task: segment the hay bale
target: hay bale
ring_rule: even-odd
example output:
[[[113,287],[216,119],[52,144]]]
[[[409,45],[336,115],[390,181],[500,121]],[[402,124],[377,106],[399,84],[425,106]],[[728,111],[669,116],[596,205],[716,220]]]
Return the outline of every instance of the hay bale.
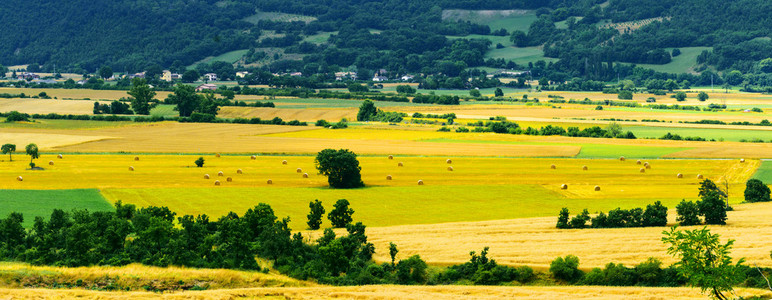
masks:
[[[134,159],[135,161],[139,161],[140,160],[138,156],[135,156]]]
[[[698,174],[697,177],[697,179],[703,179],[703,175],[702,174]]]
[[[218,180],[217,179],[214,183],[215,186],[220,186],[221,184],[222,183]]]
[[[651,166],[650,165],[646,165],[645,168],[647,169],[651,169]]]
[[[643,165],[646,167],[650,166],[649,165],[648,161],[647,163],[646,161]]]
[[[23,181],[23,177],[21,176],[19,176],[15,179],[18,181]]]
[[[309,177],[308,173],[305,173],[301,176],[304,178],[309,178]]]
[[[204,174],[203,178],[204,176],[204,179],[210,179],[210,178],[209,174]]]
[[[282,163],[283,165],[287,165],[288,164],[287,160],[283,160]]]
[[[267,184],[269,184],[269,185],[274,183],[271,181],[273,180],[268,179],[270,180],[267,180]]]
[[[392,180],[392,176],[391,175],[387,175],[386,178],[386,180]]]
[[[222,156],[218,153],[216,153],[215,156],[216,157],[218,158]]]
[[[399,162],[398,165],[398,167],[403,167],[403,163],[401,162]]]
[[[562,184],[561,187],[562,190],[567,190],[568,186],[566,184]]]
[[[57,157],[57,158],[62,159],[63,158],[62,154],[58,154]]]
[[[227,177],[226,180],[228,182],[232,182],[233,181],[232,177]]]
[[[128,170],[130,171],[134,171],[134,167],[133,166],[129,166]]]
[[[256,160],[256,156],[254,155],[253,155],[249,158],[252,160]]]
[[[623,156],[622,156],[618,159],[621,161],[625,161],[627,159]]]
[[[54,165],[54,161],[49,161],[48,165],[49,164],[50,165]]]
[[[636,163],[637,165],[641,165],[642,164],[641,160],[637,160]]]
[[[424,185],[424,182],[422,180],[418,180],[417,184],[418,182],[418,185]]]
[[[389,155],[388,158],[389,160],[393,160],[393,156],[391,155]]]
[[[450,166],[446,169],[449,171],[453,171],[454,170],[452,166]]]
[[[582,170],[587,171],[588,169],[588,168],[586,165],[582,167]]]
[[[739,160],[741,161],[739,162],[744,163],[745,161],[745,159],[743,158]]]
[[[601,190],[600,186],[595,185],[597,186],[594,187],[594,191],[600,191]]]
[[[302,173],[302,169],[301,168],[297,168],[296,172],[298,173]]]
[[[446,162],[447,164],[451,164],[452,162],[452,160],[451,159],[447,159]]]
[[[677,178],[683,178],[683,174],[679,173],[677,174]]]
[[[552,164],[550,167],[550,169],[556,169],[556,165]]]
[[[239,174],[243,174],[243,173],[242,169],[237,169],[236,173]]]
[[[640,173],[645,173],[645,168],[640,168]]]
[[[224,176],[224,172],[223,171],[219,171],[218,174],[218,176]]]

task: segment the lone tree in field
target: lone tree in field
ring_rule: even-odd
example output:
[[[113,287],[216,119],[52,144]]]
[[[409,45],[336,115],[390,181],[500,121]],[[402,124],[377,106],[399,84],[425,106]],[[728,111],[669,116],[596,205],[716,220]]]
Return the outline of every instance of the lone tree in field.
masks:
[[[766,185],[760,180],[756,179],[751,179],[746,182],[746,188],[744,192],[745,201],[750,202],[759,202],[770,201],[770,188]]]
[[[377,109],[372,101],[368,100],[365,100],[359,108],[359,110],[357,116],[357,121],[367,121],[369,120],[377,114]]]
[[[17,145],[8,143],[3,145],[2,146],[0,149],[2,152],[2,154],[8,154],[9,156],[9,160],[12,161],[12,153],[16,151],[16,146]]]
[[[706,228],[682,231],[678,231],[676,225],[669,231],[663,231],[664,236],[662,240],[668,247],[667,253],[680,260],[675,265],[679,274],[687,278],[691,286],[700,288],[702,292],[710,291],[715,298],[722,300],[727,299],[723,292],[731,292],[734,286],[743,280],[744,275],[740,267],[744,259],[740,259],[736,264],[732,264],[732,258],[729,256],[734,240],[728,240],[726,244],[720,244],[719,235],[713,234]]]
[[[137,114],[142,115],[148,115],[151,107],[150,103],[153,99],[155,97],[156,93],[150,89],[150,87],[144,79],[140,78],[134,78],[132,81],[132,88],[127,92],[130,96],[131,107],[133,111]]]
[[[334,208],[328,215],[328,219],[332,222],[333,227],[337,228],[341,228],[345,227],[352,222],[353,218],[352,217],[354,210],[349,208],[349,204],[348,200],[344,199],[340,199],[334,204]]]
[[[307,216],[308,220],[307,224],[311,230],[315,230],[319,229],[322,222],[322,218],[325,212],[325,210],[321,202],[318,199],[309,203],[310,211]]]
[[[100,77],[104,79],[107,79],[113,76],[113,71],[111,67],[109,66],[104,66],[100,68],[98,72]]]
[[[346,149],[335,150],[333,149],[325,149],[319,152],[315,160],[316,167],[320,174],[327,176],[330,187],[337,188],[356,188],[363,187],[364,183],[362,182],[360,173],[361,169],[356,154]]]
[[[198,159],[193,162],[195,163],[198,168],[203,167],[205,161],[203,157],[199,157]]]
[[[29,143],[25,148],[25,153],[31,157],[30,164],[31,167],[35,167],[34,166],[33,160],[39,158],[39,150],[37,145],[33,143]]]
[[[700,93],[699,91],[698,97],[699,101],[701,101],[703,102],[709,99],[709,95],[706,92],[702,91]]]

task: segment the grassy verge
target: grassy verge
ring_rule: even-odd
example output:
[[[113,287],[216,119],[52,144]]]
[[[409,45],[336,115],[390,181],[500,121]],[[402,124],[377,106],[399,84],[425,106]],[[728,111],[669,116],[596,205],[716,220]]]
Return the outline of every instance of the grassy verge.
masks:
[[[74,209],[87,209],[90,211],[109,211],[113,209],[112,205],[105,200],[97,189],[78,189],[74,190],[0,190],[0,218],[5,218],[10,212],[21,212],[24,216],[24,225],[27,227],[33,224],[34,218],[38,216],[48,218],[54,209],[62,209],[66,211]]]

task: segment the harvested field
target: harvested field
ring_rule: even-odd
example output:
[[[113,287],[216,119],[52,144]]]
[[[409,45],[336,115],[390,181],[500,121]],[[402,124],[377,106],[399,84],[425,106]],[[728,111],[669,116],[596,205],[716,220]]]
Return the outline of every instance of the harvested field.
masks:
[[[47,114],[52,113],[63,114],[86,115],[91,115],[93,112],[93,105],[94,101],[64,100],[36,99],[0,99],[0,112],[18,111],[23,113],[34,114]],[[109,102],[102,102],[107,104]]]
[[[25,160],[23,152],[24,150],[24,146],[30,143],[36,143],[41,151],[46,151],[58,147],[72,145],[108,139],[111,138],[107,136],[91,135],[83,135],[67,134],[43,133],[40,131],[28,131],[26,132],[0,132],[0,140],[3,143],[8,143],[15,144],[18,152],[16,158],[21,160]],[[9,129],[4,129],[4,131],[12,131]],[[1,160],[5,158],[0,158]]]
[[[295,120],[313,122],[322,119],[330,121],[337,121],[343,118],[351,120],[355,120],[358,109],[291,109],[271,108],[239,107],[222,107],[218,116],[226,118],[260,118],[265,120],[269,120],[278,117],[286,121]]]
[[[0,93],[5,93],[16,94],[23,93],[27,95],[37,95],[41,92],[46,92],[48,96],[52,98],[56,97],[60,100],[67,99],[85,100],[84,99],[90,100],[93,106],[93,101],[100,100],[117,100],[123,97],[128,97],[127,91],[109,90],[74,89],[55,89],[21,88],[0,88]],[[164,100],[170,92],[165,92],[159,91],[156,95],[156,99]],[[30,101],[43,101],[35,99]],[[65,112],[56,112],[60,114]],[[88,111],[92,111],[90,107]]]

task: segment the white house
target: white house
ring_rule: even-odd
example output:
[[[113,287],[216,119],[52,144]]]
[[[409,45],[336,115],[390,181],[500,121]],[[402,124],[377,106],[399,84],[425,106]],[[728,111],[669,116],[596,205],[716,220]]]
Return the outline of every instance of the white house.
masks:
[[[241,78],[243,78],[250,74],[250,72],[244,71],[238,71],[240,72],[236,72],[236,77]]]
[[[203,75],[206,80],[209,81],[217,81],[218,79],[218,78],[217,74],[213,73],[207,73]]]
[[[161,79],[165,81],[170,82],[174,80],[179,80],[181,77],[181,75],[177,73],[172,73],[172,72],[168,70],[164,70]]]

